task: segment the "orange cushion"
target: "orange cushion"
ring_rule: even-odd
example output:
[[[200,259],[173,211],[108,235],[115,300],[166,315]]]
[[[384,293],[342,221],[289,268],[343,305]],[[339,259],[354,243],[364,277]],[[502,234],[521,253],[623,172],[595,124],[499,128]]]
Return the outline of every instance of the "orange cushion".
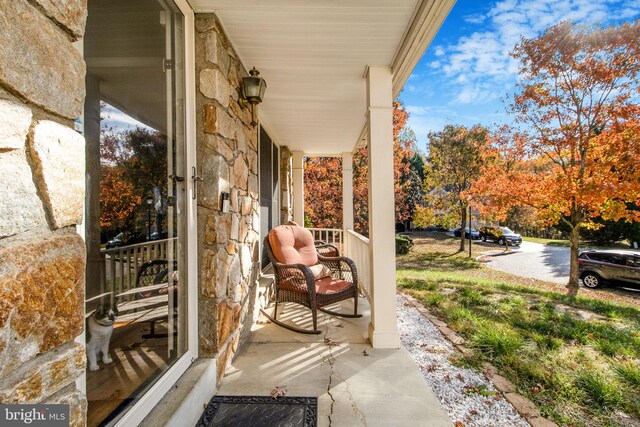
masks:
[[[316,292],[319,293],[328,294],[337,293],[342,291],[353,284],[351,282],[347,282],[343,280],[331,277],[326,277],[315,281]]]
[[[312,266],[318,264],[318,259],[313,237],[310,231],[300,226],[286,225],[280,225],[272,229],[269,233],[269,242],[275,257],[280,263],[289,264],[302,264],[308,266]]]

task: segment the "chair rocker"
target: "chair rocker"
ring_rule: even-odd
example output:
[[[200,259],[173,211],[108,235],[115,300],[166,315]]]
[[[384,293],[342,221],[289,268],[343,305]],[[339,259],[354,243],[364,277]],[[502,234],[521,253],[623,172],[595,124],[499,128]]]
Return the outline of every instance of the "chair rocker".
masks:
[[[262,309],[264,315],[275,324],[296,332],[310,334],[321,334],[317,327],[317,310],[332,315],[349,318],[358,318],[363,315],[357,313],[358,296],[357,271],[355,264],[351,259],[339,256],[333,257],[324,256],[317,252],[311,231],[296,225],[282,225],[273,228],[264,240],[264,249],[273,266],[275,274],[274,288],[275,298],[275,305],[272,317]],[[278,303],[291,302],[310,308],[312,314],[313,330],[302,329],[277,320]],[[354,314],[340,313],[329,310],[323,307],[352,298],[354,302]]]

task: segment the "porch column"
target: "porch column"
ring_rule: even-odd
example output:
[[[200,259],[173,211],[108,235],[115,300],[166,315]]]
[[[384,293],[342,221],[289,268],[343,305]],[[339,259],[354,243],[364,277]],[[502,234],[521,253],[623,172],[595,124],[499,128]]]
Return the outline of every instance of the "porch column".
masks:
[[[342,155],[342,172],[343,184],[342,188],[343,204],[343,249],[348,255],[349,249],[347,245],[348,240],[346,231],[354,229],[353,188],[353,167],[352,152],[344,152]]]
[[[368,171],[368,186],[369,236],[371,296],[371,322],[369,326],[369,337],[373,348],[400,348],[400,340],[396,321],[395,234],[394,184],[393,161],[392,86],[392,73],[390,67],[369,67],[367,74],[367,97]]]
[[[304,226],[304,177],[303,160],[304,156],[302,151],[292,151],[292,171],[293,203],[293,220],[301,226]]]

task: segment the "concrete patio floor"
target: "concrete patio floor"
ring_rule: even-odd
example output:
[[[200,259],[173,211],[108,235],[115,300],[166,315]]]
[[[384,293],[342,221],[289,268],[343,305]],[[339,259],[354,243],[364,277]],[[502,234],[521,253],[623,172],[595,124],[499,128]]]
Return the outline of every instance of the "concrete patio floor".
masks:
[[[324,332],[318,336],[295,333],[271,323],[264,323],[264,316],[253,328],[251,337],[225,374],[216,395],[257,395],[268,396],[276,386],[286,386],[288,396],[318,397],[318,426],[393,426],[400,425],[423,426],[452,426],[451,422],[434,394],[406,350],[384,350],[371,348],[366,332],[369,324],[370,309],[365,298],[360,298],[358,304],[363,317],[358,319],[346,319],[319,313],[319,328]],[[297,326],[311,328],[311,312],[295,304],[280,304],[278,320],[294,321]],[[333,305],[329,309],[344,312],[352,312],[352,301]]]

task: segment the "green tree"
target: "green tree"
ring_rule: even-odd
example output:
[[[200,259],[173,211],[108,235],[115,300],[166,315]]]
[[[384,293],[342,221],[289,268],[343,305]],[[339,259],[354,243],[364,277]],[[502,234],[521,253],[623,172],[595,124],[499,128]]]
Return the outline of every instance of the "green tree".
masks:
[[[477,125],[469,129],[459,125],[447,125],[442,131],[430,133],[428,147],[429,153],[424,169],[424,182],[426,197],[426,209],[430,210],[432,218],[440,218],[440,225],[449,226],[460,225],[462,229],[460,244],[460,251],[464,250],[466,237],[464,232],[469,204],[466,193],[471,187],[472,182],[480,175],[482,164],[483,155],[488,145],[487,137],[488,133],[487,128]],[[431,217],[423,211],[422,216]]]

